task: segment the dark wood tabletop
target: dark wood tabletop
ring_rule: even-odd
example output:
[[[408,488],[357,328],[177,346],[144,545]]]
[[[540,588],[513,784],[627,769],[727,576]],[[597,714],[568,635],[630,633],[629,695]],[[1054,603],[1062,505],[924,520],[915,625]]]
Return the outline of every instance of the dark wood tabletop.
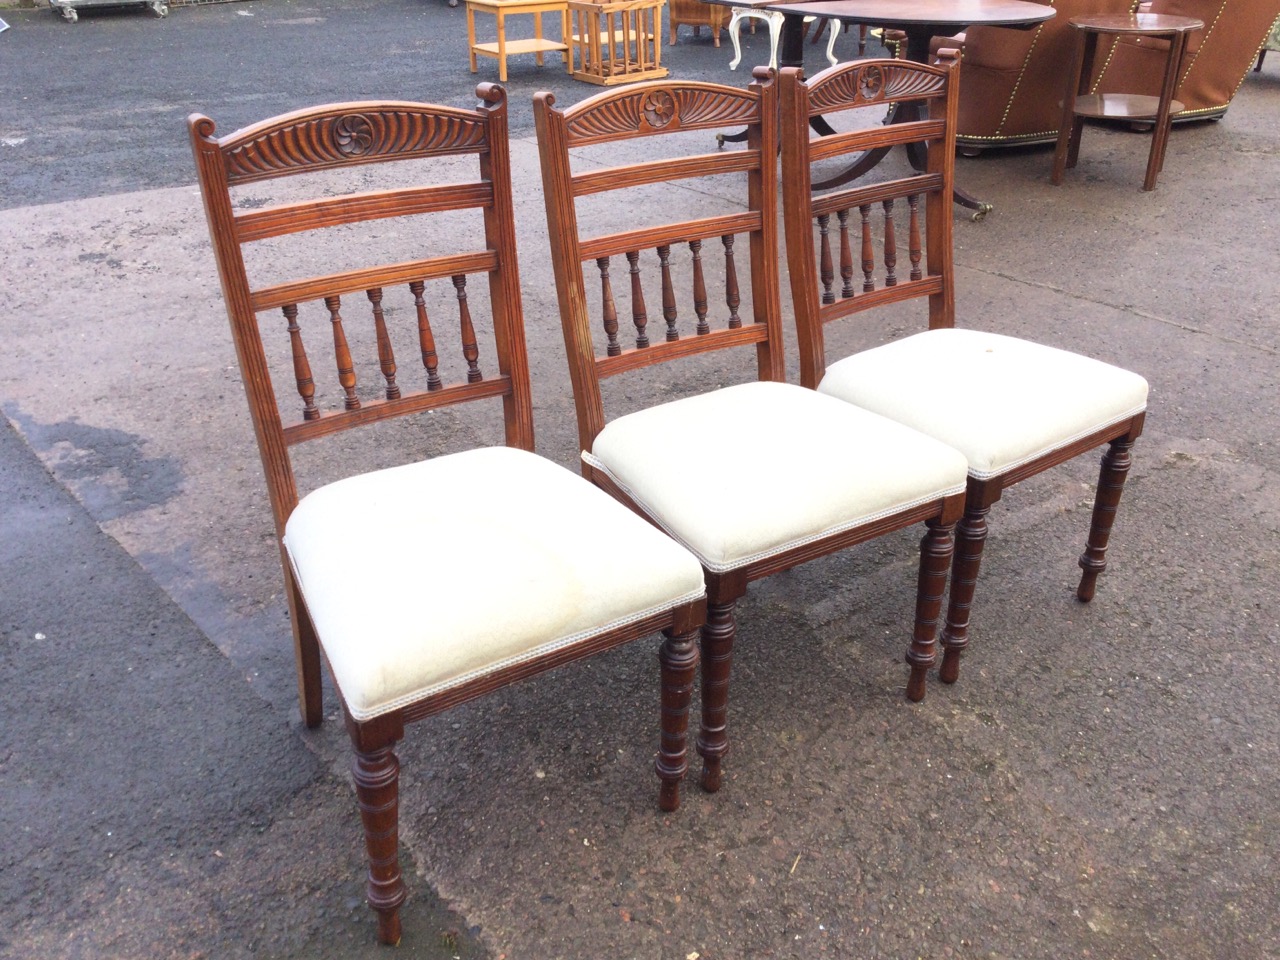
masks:
[[[972,25],[1001,26],[1028,29],[1057,15],[1053,7],[1021,0],[807,0],[801,3],[771,3],[767,9],[783,13],[785,17],[779,61],[782,66],[802,66],[803,54],[800,26],[804,17],[830,18],[847,23],[872,25],[904,31],[907,35],[906,58],[921,63],[929,61],[929,41],[936,35],[952,35]]]
[[[1171,34],[1183,32],[1191,32],[1204,28],[1204,22],[1198,19],[1180,16],[1156,14],[1130,14],[1126,15],[1097,15],[1073,17],[1069,22],[1075,28],[1114,34]]]
[[[1027,26],[1052,18],[1056,13],[1052,7],[1023,0],[807,0],[802,3],[778,3],[769,5],[769,9],[791,14],[832,18],[851,23],[862,23],[900,29],[925,26],[959,29],[972,25]]]

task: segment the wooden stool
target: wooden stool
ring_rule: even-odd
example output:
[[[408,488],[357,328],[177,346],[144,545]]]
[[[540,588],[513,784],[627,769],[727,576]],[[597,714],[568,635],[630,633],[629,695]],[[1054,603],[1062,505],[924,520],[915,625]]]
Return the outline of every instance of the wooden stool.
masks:
[[[568,16],[566,0],[466,0],[468,37],[471,73],[477,73],[477,55],[496,58],[499,63],[499,81],[507,82],[507,56],[515,54],[535,53],[537,65],[543,66],[545,52],[561,52],[569,68],[568,43],[544,38],[541,17],[544,12],[559,13],[561,22],[561,38],[568,37]],[[507,41],[505,35],[505,17],[514,14],[532,14],[534,18],[534,38]],[[496,18],[497,42],[476,43],[475,14],[477,10],[493,14]]]
[[[1065,169],[1076,166],[1084,118],[1124,120],[1154,120],[1153,138],[1143,188],[1147,191],[1153,190],[1163,163],[1173,113],[1183,111],[1183,104],[1172,99],[1189,34],[1204,28],[1203,20],[1186,17],[1156,14],[1132,14],[1076,17],[1069,24],[1078,31],[1079,39],[1074,73],[1066,93],[1051,182],[1056,185],[1061,183]],[[1169,49],[1160,97],[1125,94],[1089,94],[1099,35],[1136,35],[1167,40]]]
[[[575,79],[601,85],[612,85],[666,77],[669,71],[660,64],[661,10],[666,0],[569,0],[568,9],[573,25],[570,37],[570,72]]]

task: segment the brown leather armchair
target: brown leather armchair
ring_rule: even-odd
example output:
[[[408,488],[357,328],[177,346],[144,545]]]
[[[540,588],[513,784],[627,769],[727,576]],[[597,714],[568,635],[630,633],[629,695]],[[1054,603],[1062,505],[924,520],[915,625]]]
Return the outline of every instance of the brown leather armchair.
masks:
[[[1280,14],[1280,0],[1151,0],[1149,12],[1193,17],[1203,20],[1207,27],[1200,34],[1192,36],[1174,96],[1184,105],[1184,110],[1174,116],[1174,122],[1218,117],[1225,113],[1233,96],[1256,59],[1272,25]],[[1157,95],[1168,44],[1163,41],[1137,38],[1120,41],[1097,81],[1096,87],[1099,91]]]
[[[1124,14],[1134,8],[1135,0],[1037,0],[1056,7],[1056,17],[1028,30],[994,27],[973,27],[957,38],[935,38],[932,48],[959,47],[963,50],[957,135],[957,146],[968,154],[988,148],[1056,141],[1060,124],[1064,91],[1072,65],[1076,39],[1068,22],[1072,17],[1097,14]],[[1100,46],[1100,56],[1107,50]]]

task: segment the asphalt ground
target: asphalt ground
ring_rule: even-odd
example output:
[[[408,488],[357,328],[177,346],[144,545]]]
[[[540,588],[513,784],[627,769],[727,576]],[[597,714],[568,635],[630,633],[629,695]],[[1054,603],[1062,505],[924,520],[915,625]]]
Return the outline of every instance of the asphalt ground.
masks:
[[[410,887],[401,955],[441,957],[1280,957],[1277,664],[1280,495],[1275,330],[1280,63],[1246,78],[1226,119],[1177,129],[1157,191],[1139,191],[1148,140],[1127,130],[1088,130],[1079,166],[1059,189],[1046,184],[1052,154],[1039,148],[960,162],[960,182],[997,206],[985,223],[956,219],[959,322],[1076,349],[1144,373],[1153,399],[1096,601],[1084,607],[1071,598],[1097,465],[1090,456],[1021,485],[996,505],[962,681],[910,706],[901,697],[917,533],[903,533],[757,584],[741,608],[725,789],[710,797],[691,784],[679,813],[660,816],[650,766],[656,717],[654,646],[638,643],[413,726],[403,746],[402,861]],[[476,79],[497,79],[494,63],[466,70],[464,13],[433,2],[259,2],[85,15],[73,26],[44,11],[8,10],[0,50],[0,259],[7,349],[0,354],[3,525],[1,791],[0,955],[18,957],[379,956],[362,896],[363,860],[344,735],[332,704],[319,731],[301,730],[270,521],[191,170],[182,118],[201,109],[226,130],[310,102],[383,96],[471,104]],[[545,242],[528,98],[547,88],[569,103],[595,90],[514,58],[510,81],[519,238],[541,452],[570,466],[575,434]],[[350,450],[324,448],[310,465],[320,480],[341,460],[377,463],[495,439],[496,423],[451,415]],[[725,68],[732,52],[683,35],[664,55],[678,76],[746,83]],[[750,375],[735,365],[681,368],[669,383],[628,385],[621,402],[642,403]],[[846,351],[915,329],[921,318],[904,310],[841,337]],[[746,40],[745,68],[767,56],[764,31]],[[719,203],[713,192],[677,187],[690,205]]]

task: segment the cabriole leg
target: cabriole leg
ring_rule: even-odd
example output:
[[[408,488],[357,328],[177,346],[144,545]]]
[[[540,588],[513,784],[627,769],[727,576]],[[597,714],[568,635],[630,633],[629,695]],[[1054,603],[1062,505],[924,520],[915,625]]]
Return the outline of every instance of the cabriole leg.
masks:
[[[917,702],[924,699],[926,675],[936,660],[936,636],[949,565],[953,554],[953,536],[954,523],[946,524],[937,519],[926,520],[927,531],[921,542],[921,556],[913,637],[906,659],[911,669],[907,690],[907,699]]]
[[[687,738],[689,710],[698,660],[697,631],[684,633],[666,632],[659,654],[661,668],[662,706],[660,753],[654,766],[661,781],[659,805],[663,811],[673,811],[679,808],[681,783],[687,770]]]
[[[734,57],[729,66],[729,70],[736,70],[742,58],[740,39],[741,22],[744,16],[740,8],[734,8],[729,26],[730,39],[734,50]]]
[[[1106,568],[1106,551],[1112,527],[1132,460],[1130,452],[1135,441],[1125,438],[1113,440],[1102,458],[1098,487],[1096,492],[1091,527],[1085,552],[1079,557],[1079,565],[1083,572],[1077,591],[1077,597],[1082,602],[1089,602],[1095,595],[1097,578]]]
[[[770,37],[770,58],[769,65],[771,69],[777,69],[778,53],[779,42],[784,21],[786,16],[775,11],[770,14],[768,22]]]

